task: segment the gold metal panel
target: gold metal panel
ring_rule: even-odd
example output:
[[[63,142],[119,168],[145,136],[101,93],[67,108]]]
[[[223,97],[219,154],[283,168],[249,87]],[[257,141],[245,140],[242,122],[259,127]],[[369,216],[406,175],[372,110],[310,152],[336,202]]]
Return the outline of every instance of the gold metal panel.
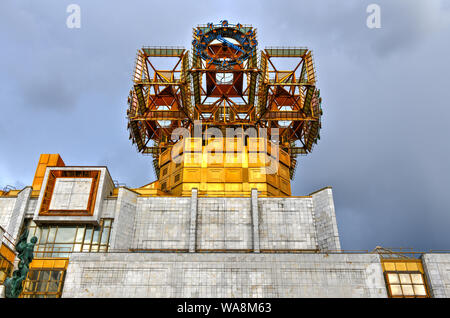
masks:
[[[175,156],[181,155],[184,151],[185,140],[183,139],[179,141],[174,145],[173,146],[171,151],[172,155],[172,158],[177,157]]]
[[[410,271],[419,271],[419,268],[417,263],[409,262],[407,264],[406,262],[407,270]]]
[[[0,255],[1,255],[7,260],[11,263],[13,263],[16,255],[15,256],[15,252],[13,251],[8,247],[4,244],[0,243]]]
[[[162,166],[171,160],[171,148],[169,148],[162,152],[159,158],[159,164],[160,168]]]
[[[241,153],[225,153],[225,161],[224,166],[227,167],[242,167],[243,159],[243,154]]]
[[[207,145],[205,148],[205,150],[209,152],[213,151],[218,152],[224,152],[224,138],[215,138],[213,139],[208,139],[207,141]]]
[[[267,192],[267,184],[265,183],[256,183],[250,182],[248,183],[249,191],[251,191],[253,189],[257,189],[258,191]]]
[[[202,138],[194,137],[186,138],[186,139],[184,148],[185,152],[202,152]]]
[[[41,188],[45,173],[47,167],[64,167],[65,165],[64,161],[62,159],[59,154],[41,154],[39,160],[37,168],[35,174],[32,186],[33,190],[40,190]]]
[[[173,188],[172,187],[171,193],[172,195],[177,196],[182,196],[182,194],[183,184],[181,183],[179,184]]]
[[[291,179],[290,178],[289,168],[284,165],[284,164],[279,163],[278,166],[278,174],[282,177],[287,180]]]
[[[241,138],[225,138],[225,147],[224,151],[227,152],[242,152],[244,148],[243,143],[243,139]]]
[[[172,188],[176,186],[182,182],[183,182],[183,170],[180,170],[170,175],[170,180],[171,186]]]
[[[209,152],[205,152],[204,155],[207,159],[206,158],[207,166],[210,167],[223,167],[224,165],[224,153],[222,152],[211,153]]]
[[[270,164],[270,158],[266,153],[250,152],[252,153],[248,153],[248,167],[260,167],[269,166]]]
[[[390,259],[383,259],[382,262],[383,270],[386,271],[419,271],[424,274],[423,266],[421,260],[411,259],[398,260],[398,259],[394,260]]]
[[[251,137],[248,140],[248,146],[249,152],[260,152],[267,153],[267,139],[263,138],[259,138]]]
[[[243,181],[243,177],[242,168],[225,168],[225,182],[241,182]]]
[[[183,171],[183,182],[189,182],[187,183],[196,182],[201,182],[201,168],[184,168]]]
[[[170,169],[171,173],[175,173],[182,169],[183,167],[183,163],[181,162],[177,163],[173,161],[169,164],[171,165]]]
[[[191,191],[192,188],[196,188],[199,189],[200,187],[200,183],[184,183],[182,184],[183,188],[182,186],[183,191]]]
[[[266,182],[267,178],[266,179],[265,169],[260,167],[261,168],[248,168],[248,178],[249,182]]]
[[[280,191],[275,187],[270,184],[267,184],[267,187],[268,195],[274,196],[278,196],[280,195]]]
[[[290,167],[290,157],[288,153],[281,149],[279,149],[279,161],[284,164],[288,167]]]
[[[266,151],[274,148],[265,138],[250,138],[253,142],[253,152],[249,152],[249,147],[243,145],[243,138],[221,138],[208,140],[208,146],[203,147],[201,152],[192,152],[196,146],[200,149],[202,138],[187,138],[177,143],[175,152],[179,152],[183,144],[188,151],[184,151],[180,156],[182,162],[177,164],[170,160],[160,167],[160,185],[166,188],[165,192],[157,192],[167,195],[183,196],[190,195],[192,187],[199,189],[199,195],[232,196],[250,195],[251,188],[257,188],[261,196],[271,196],[290,195],[289,168],[283,163],[289,163],[290,156],[281,150],[280,162],[273,162],[276,158],[270,156],[265,152],[261,153],[255,152],[262,149]],[[220,153],[220,145],[224,145],[224,152],[227,148],[232,151]],[[173,154],[170,149],[163,153],[166,157]],[[240,147],[242,147],[241,152],[232,152]],[[272,166],[276,166],[278,170],[271,171]]]
[[[223,183],[208,183],[207,186],[207,190],[210,191],[222,191],[222,193],[225,189],[225,184]]]
[[[279,188],[284,194],[291,195],[290,183],[289,180],[284,179],[283,177],[279,177]]]
[[[30,269],[66,269],[69,263],[69,259],[65,258],[47,258],[49,259],[43,258],[35,258],[30,264]]]
[[[395,265],[395,263],[389,262],[382,262],[383,266],[383,270],[386,271],[394,271],[396,270]]]
[[[242,192],[243,188],[243,187],[242,183],[225,183],[225,192]]]
[[[225,173],[224,168],[207,168],[207,181],[208,183],[213,182],[224,182],[225,178]]]
[[[279,181],[278,183],[278,178],[276,174],[266,174],[266,179],[268,184],[272,185],[274,187],[278,187]]]
[[[192,153],[184,153],[183,157],[184,159],[184,166],[187,167],[201,167],[202,161],[202,153],[194,153],[190,152]]]
[[[170,162],[167,162],[166,164],[160,167],[160,178],[166,178],[170,176],[171,172],[171,166]]]
[[[407,270],[406,263],[404,262],[396,262],[395,264],[397,272],[398,271],[405,271]]]

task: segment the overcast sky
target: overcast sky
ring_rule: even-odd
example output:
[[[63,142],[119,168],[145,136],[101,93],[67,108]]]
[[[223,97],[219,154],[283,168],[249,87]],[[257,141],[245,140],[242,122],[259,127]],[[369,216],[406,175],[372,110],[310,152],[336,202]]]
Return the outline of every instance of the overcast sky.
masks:
[[[412,247],[418,250],[450,249],[450,84],[450,0],[422,0],[236,1],[120,1],[36,1],[1,0],[0,8],[0,188],[11,185],[21,188],[31,183],[40,153],[60,153],[67,165],[107,165],[114,179],[131,187],[141,186],[155,179],[150,158],[140,155],[128,139],[126,105],[136,50],[143,46],[190,46],[192,28],[199,24],[227,19],[231,23],[251,24],[257,28],[260,50],[266,46],[306,46],[313,50],[324,109],[321,139],[311,155],[300,158],[292,187],[293,195],[304,195],[326,186],[332,186],[342,247],[347,250],[372,249],[377,245],[388,247]],[[66,8],[71,2],[81,6],[81,29],[66,28]],[[381,29],[368,29],[366,7],[371,3],[379,4],[381,9]]]

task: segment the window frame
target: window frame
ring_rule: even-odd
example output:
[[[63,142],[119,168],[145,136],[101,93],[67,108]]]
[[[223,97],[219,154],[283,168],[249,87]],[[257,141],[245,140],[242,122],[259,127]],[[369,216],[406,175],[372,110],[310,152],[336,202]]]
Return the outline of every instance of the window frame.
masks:
[[[429,298],[430,296],[426,279],[425,274],[420,271],[395,271],[389,270],[391,271],[384,271],[384,276],[386,287],[388,291],[388,296],[391,298]],[[411,274],[418,274],[422,277],[423,284],[413,284]],[[425,290],[426,295],[416,295],[414,289],[414,285],[423,286]],[[402,295],[393,295],[391,285],[400,286],[402,291]],[[411,286],[413,290],[414,295],[404,295],[402,286]],[[389,274],[394,274],[398,275],[399,279],[399,283],[391,283],[389,279]],[[400,277],[403,274],[409,274],[411,283],[402,283]]]

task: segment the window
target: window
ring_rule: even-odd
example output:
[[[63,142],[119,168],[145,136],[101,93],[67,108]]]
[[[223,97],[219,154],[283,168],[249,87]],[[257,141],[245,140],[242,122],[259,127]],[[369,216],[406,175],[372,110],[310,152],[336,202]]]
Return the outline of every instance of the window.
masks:
[[[34,258],[56,257],[68,257],[71,252],[107,252],[108,248],[112,223],[112,219],[100,219],[100,226],[95,227],[92,225],[83,224],[70,226],[71,225],[48,225],[38,226],[31,220],[27,220],[25,226],[29,228],[30,232],[28,238],[31,239],[34,235],[39,239],[34,250]]]
[[[66,170],[51,170],[48,177],[48,181],[45,188],[45,192],[39,214],[42,215],[92,215],[94,210],[100,176],[100,171],[94,170],[76,170],[72,171]]]
[[[409,258],[403,259],[396,258],[392,259],[382,259],[381,261],[388,293],[389,297],[402,298],[408,298],[419,297],[423,298],[430,297],[425,277],[422,263],[420,259],[413,259]]]
[[[12,268],[13,270],[13,265],[4,257],[0,254],[0,285],[3,284],[3,283],[6,278],[11,276]]]
[[[428,297],[427,291],[423,275],[421,272],[401,272],[385,272],[385,277],[390,297]]]
[[[30,269],[26,280],[24,286],[22,293],[22,298],[57,298],[61,297],[65,273],[65,269]]]

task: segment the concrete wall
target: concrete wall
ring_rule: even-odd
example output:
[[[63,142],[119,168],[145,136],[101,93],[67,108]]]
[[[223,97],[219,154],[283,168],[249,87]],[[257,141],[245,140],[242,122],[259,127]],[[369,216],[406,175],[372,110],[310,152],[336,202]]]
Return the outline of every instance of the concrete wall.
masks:
[[[196,246],[197,250],[210,249],[220,250],[225,249],[234,249],[249,250],[253,248],[252,235],[251,204],[250,198],[198,198],[197,233]]]
[[[137,200],[137,208],[134,226],[134,236],[132,240],[131,248],[136,249],[178,249],[187,250],[189,237],[190,211],[190,198],[152,197],[139,197]]]
[[[17,198],[15,197],[0,197],[0,226],[4,228],[6,230],[9,224],[12,212]]]
[[[259,220],[260,250],[266,250],[283,249],[298,250],[302,249],[315,250],[318,248],[317,240],[312,208],[313,207],[311,198],[258,198]]]
[[[137,204],[137,198],[138,194],[125,188],[119,188],[118,196],[115,206],[114,221],[112,226],[112,230],[110,238],[110,251],[119,250],[128,250],[132,238],[134,234],[136,210]]]
[[[431,293],[431,297],[442,298],[446,298],[450,297],[450,254],[424,254],[422,257],[422,261]]]
[[[375,254],[265,254],[243,253],[74,253],[70,258],[62,297],[387,297],[379,256]]]
[[[19,192],[13,208],[11,214],[10,220],[8,226],[6,230],[10,236],[14,239],[18,239],[20,232],[22,226],[25,218],[25,214],[27,210],[29,204],[32,188],[30,187],[26,187],[20,192]]]
[[[331,188],[328,187],[311,194],[313,203],[313,210],[319,249],[323,251],[339,251],[341,248],[338,231],[333,197]]]
[[[287,198],[258,198],[256,193],[252,198],[194,197],[139,197],[137,193],[121,187],[117,198],[108,197],[100,201],[98,218],[114,218],[109,249],[119,251],[126,251],[130,249],[147,250],[231,250],[263,251],[268,250],[340,250],[331,189],[320,190],[311,197]],[[0,198],[0,224],[8,231],[8,225],[16,234],[25,217],[35,217],[39,202],[29,197],[30,188],[26,188],[15,198]],[[59,216],[53,218],[65,223],[78,221],[79,217]]]
[[[203,198],[138,197],[137,202],[134,233],[131,249],[172,249],[185,250],[189,249],[189,234],[192,229],[195,240],[195,250],[253,250],[256,245],[262,250],[315,250],[319,249],[334,250],[340,250],[340,246],[335,217],[331,189],[324,189],[311,197],[291,198],[223,198],[217,197]],[[257,200],[257,213],[252,215],[252,200]],[[197,211],[189,211],[193,204],[197,206]],[[257,222],[257,226],[253,227],[253,222]],[[191,228],[191,216],[193,224]]]

